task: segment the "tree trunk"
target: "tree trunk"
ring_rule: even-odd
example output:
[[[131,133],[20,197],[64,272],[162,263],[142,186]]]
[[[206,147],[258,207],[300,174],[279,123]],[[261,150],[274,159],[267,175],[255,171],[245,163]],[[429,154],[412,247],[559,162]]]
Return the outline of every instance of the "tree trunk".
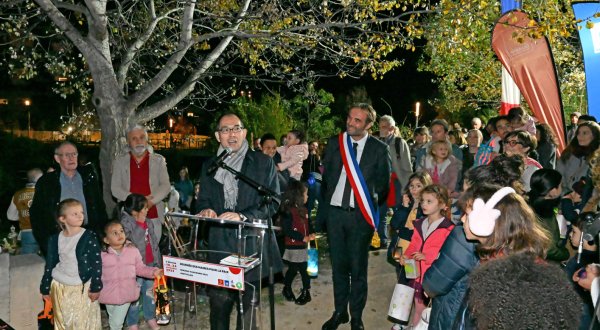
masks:
[[[105,108],[96,108],[100,119],[101,132],[102,136],[101,140],[99,158],[100,168],[102,175],[103,191],[103,195],[109,217],[110,219],[114,214],[116,204],[112,196],[111,189],[112,166],[116,157],[124,153],[124,150],[127,145],[125,134],[130,120],[125,111],[120,110],[115,106]]]

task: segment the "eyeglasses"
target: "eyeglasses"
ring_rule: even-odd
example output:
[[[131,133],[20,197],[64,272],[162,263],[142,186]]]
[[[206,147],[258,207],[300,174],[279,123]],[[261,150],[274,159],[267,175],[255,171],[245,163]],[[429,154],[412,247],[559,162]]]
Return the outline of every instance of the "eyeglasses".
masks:
[[[218,130],[221,134],[226,134],[239,133],[245,128],[242,126],[236,126],[232,127],[224,127]]]
[[[521,144],[522,146],[522,143],[517,140],[509,140],[511,141],[505,140],[504,143],[511,146],[516,146],[514,145]]]
[[[60,154],[56,154],[57,156],[67,158],[74,158],[78,156],[78,153],[76,152],[72,153],[68,153]]]

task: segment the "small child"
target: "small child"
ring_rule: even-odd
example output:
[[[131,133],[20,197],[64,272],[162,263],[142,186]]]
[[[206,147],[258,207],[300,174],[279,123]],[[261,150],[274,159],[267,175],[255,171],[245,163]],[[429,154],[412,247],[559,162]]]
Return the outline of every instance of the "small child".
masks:
[[[103,242],[106,244],[105,249],[101,254],[102,260],[102,279],[103,287],[99,299],[100,303],[105,304],[109,319],[109,325],[111,330],[121,330],[131,303],[139,299],[140,292],[136,280],[136,275],[147,278],[162,276],[163,273],[161,269],[144,265],[142,258],[138,249],[130,245],[126,245],[126,237],[123,227],[119,221],[112,221],[105,226]]]
[[[287,134],[286,145],[277,148],[277,152],[281,155],[281,162],[277,166],[279,171],[288,170],[291,178],[292,178],[300,182],[303,171],[302,166],[303,162],[308,156],[308,146],[304,139],[304,133],[298,130],[292,130]]]
[[[395,245],[401,247],[404,252],[408,247],[413,234],[414,226],[414,221],[422,217],[422,210],[420,206],[420,199],[423,189],[433,183],[429,173],[422,171],[417,171],[410,176],[402,198],[402,203],[394,210],[394,214],[390,222],[390,225],[393,231],[393,242],[400,241]]]
[[[285,275],[284,284],[284,288],[282,293],[286,300],[291,301],[295,300],[295,304],[303,305],[311,301],[310,291],[310,280],[307,270],[307,263],[308,259],[307,246],[311,240],[315,240],[315,234],[308,220],[308,215],[306,207],[304,206],[308,198],[308,190],[304,183],[297,181],[292,181],[285,192],[283,198],[281,213],[282,222],[285,238],[285,251],[283,257],[288,263],[288,269]],[[296,299],[291,287],[293,281],[297,273],[301,275],[303,287],[301,294]]]
[[[146,221],[146,217],[148,212],[148,204],[146,199],[143,195],[137,194],[130,194],[125,200],[121,217],[121,221],[127,237],[138,249],[142,257],[144,264],[155,267],[161,265],[160,261],[161,257],[158,244],[159,240],[155,233],[153,221]],[[138,326],[140,301],[141,301],[144,318],[151,329],[155,330],[159,328],[155,316],[155,304],[153,288],[154,282],[153,280],[138,278],[137,283],[140,288],[140,299],[130,306],[126,319],[126,323],[130,330],[137,330]]]
[[[452,146],[449,141],[443,140],[445,141],[433,141],[430,147],[429,154],[424,159],[422,168],[427,171],[430,175],[434,184],[439,184],[445,187],[451,196],[455,198],[457,197],[455,191],[459,174],[462,166],[461,161],[452,155]]]
[[[423,293],[422,284],[424,275],[434,261],[438,256],[444,242],[454,227],[454,224],[444,215],[448,213],[448,208],[450,201],[447,189],[441,185],[433,184],[424,188],[421,194],[421,206],[423,213],[426,217],[415,221],[414,226],[415,229],[409,246],[400,259],[400,264],[405,265],[407,259],[414,259],[418,265],[419,276],[410,284],[415,288],[414,303],[414,313],[412,321],[412,325],[416,325],[420,320],[422,312],[425,308],[427,299]]]
[[[95,233],[82,227],[84,220],[84,213],[82,204],[77,199],[65,199],[58,204],[58,222],[63,231],[50,237],[47,251],[45,270],[40,287],[40,292],[46,300],[51,299],[54,312],[54,329],[102,329],[98,298],[102,289],[102,271],[99,241]]]

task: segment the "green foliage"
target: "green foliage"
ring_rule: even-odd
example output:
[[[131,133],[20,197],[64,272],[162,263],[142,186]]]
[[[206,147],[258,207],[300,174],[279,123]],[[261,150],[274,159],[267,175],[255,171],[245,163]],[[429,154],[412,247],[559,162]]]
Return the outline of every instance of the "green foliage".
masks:
[[[292,99],[292,109],[294,116],[294,128],[299,129],[305,132],[307,141],[316,140],[322,141],[328,137],[337,133],[337,131],[335,119],[331,118],[331,111],[330,106],[334,100],[333,95],[323,90],[315,91],[311,84],[304,95],[298,95]]]
[[[427,44],[425,48],[425,54],[420,62],[420,69],[437,75],[442,97],[434,102],[440,113],[444,114],[500,104],[501,95],[501,64],[495,57],[490,45],[491,32],[500,14],[500,2],[496,1],[442,0],[438,6],[438,14],[427,17],[423,24],[427,30]],[[584,98],[576,97],[584,93],[584,79],[581,55],[576,34],[575,22],[570,1],[546,0],[523,1],[523,9],[537,21],[538,25],[532,23],[524,33],[528,37],[539,38],[545,35],[549,39],[557,69],[565,108],[581,109],[586,107]],[[517,40],[525,36],[516,35]]]
[[[250,139],[252,134],[254,138],[258,138],[266,133],[271,133],[277,137],[286,134],[292,127],[292,119],[290,115],[290,102],[282,97],[278,94],[264,96],[256,101],[251,98],[241,97],[235,100],[228,110],[238,114],[248,131],[247,139]]]

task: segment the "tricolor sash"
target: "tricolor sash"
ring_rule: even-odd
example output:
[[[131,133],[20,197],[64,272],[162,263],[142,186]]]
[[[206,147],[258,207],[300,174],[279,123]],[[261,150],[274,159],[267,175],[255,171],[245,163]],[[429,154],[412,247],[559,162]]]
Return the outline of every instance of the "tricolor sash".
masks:
[[[339,135],[339,142],[342,161],[346,174],[359,207],[363,216],[367,222],[373,229],[377,228],[379,220],[379,210],[373,203],[369,190],[360,168],[352,147],[351,137],[345,132]]]

